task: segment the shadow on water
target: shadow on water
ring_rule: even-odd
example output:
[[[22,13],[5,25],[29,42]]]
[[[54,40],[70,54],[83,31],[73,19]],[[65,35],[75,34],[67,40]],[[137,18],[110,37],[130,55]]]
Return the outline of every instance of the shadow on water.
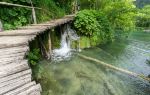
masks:
[[[83,59],[79,57],[74,55],[74,57],[69,61],[63,61],[58,63],[54,63],[44,60],[39,63],[35,68],[34,66],[34,77],[35,75],[37,81],[41,83],[43,90],[42,95],[149,95],[150,91],[150,84],[146,81],[118,72],[112,70],[108,68],[106,68],[91,61]],[[150,74],[150,67],[147,63],[146,65],[146,60],[148,59],[147,55],[150,53],[142,51],[140,49],[136,49],[139,48],[143,49],[148,52],[148,48],[141,48],[150,45],[150,44],[143,44],[143,42],[148,43],[150,43],[149,42],[142,40],[145,38],[136,39],[139,37],[132,37],[135,35],[133,35],[126,41],[122,41],[120,40],[113,43],[108,44],[101,47],[97,47],[83,50],[82,53],[93,58],[95,58],[110,64],[138,73],[146,75]],[[135,44],[134,40],[139,41],[139,42]],[[133,46],[137,47],[138,48],[133,48]]]

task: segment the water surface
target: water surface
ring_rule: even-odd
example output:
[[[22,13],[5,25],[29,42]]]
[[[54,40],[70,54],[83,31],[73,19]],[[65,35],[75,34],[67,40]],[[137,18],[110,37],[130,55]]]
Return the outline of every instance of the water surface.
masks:
[[[43,95],[150,95],[150,83],[141,79],[118,72],[102,66],[101,65],[91,61],[83,59],[75,55],[74,56],[70,61],[65,61],[57,63],[55,63],[43,60],[40,63],[37,67],[35,67],[34,73],[36,73],[37,80],[41,83],[43,90]],[[117,67],[120,67],[140,74],[144,74],[146,76],[150,74],[150,65],[146,63],[149,58],[150,52],[150,34],[148,33],[137,32],[132,34],[129,38],[125,40],[121,40],[119,39],[112,43],[105,45],[93,48],[83,50],[81,53],[82,54],[92,57],[113,65]]]

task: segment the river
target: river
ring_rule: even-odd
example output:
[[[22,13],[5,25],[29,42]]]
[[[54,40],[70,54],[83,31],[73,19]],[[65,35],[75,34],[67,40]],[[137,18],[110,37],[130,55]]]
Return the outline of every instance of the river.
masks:
[[[43,90],[42,95],[150,95],[150,84],[149,82],[142,79],[131,76],[117,71],[112,70],[108,68],[102,66],[94,62],[87,60],[81,58],[76,55],[75,55],[68,61],[64,61],[57,63],[50,62],[45,60],[41,61],[40,64],[35,67],[34,68],[34,75],[36,76],[36,80],[41,83],[42,88]],[[139,32],[135,32],[126,39],[119,39],[111,43],[104,45],[88,49],[82,50],[81,54],[83,54],[90,57],[98,59],[104,62],[133,72],[147,76],[150,74],[150,64],[146,61],[150,59],[150,33]]]

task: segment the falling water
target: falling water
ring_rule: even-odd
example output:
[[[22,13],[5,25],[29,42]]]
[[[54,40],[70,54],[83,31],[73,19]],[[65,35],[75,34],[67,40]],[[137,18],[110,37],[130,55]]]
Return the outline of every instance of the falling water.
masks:
[[[52,55],[52,60],[55,61],[59,61],[71,59],[70,58],[72,54],[72,50],[73,51],[75,50],[71,49],[71,42],[74,41],[78,40],[79,38],[75,31],[72,29],[71,29],[69,25],[67,25],[65,31],[64,29],[64,33],[62,33],[61,38],[61,44],[60,42],[61,46],[59,49],[57,49],[53,50]]]

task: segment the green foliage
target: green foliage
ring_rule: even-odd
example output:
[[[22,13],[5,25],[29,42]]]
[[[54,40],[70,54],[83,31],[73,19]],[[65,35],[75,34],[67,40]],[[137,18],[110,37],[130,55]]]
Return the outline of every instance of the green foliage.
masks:
[[[124,32],[130,31],[135,28],[135,19],[137,12],[136,13],[136,8],[132,1],[130,0],[119,0],[121,1],[112,2],[106,5],[103,10],[100,11],[102,11],[106,14],[109,19],[110,22],[112,26],[115,30],[115,31],[119,31]]]
[[[74,26],[79,30],[77,31],[81,31],[79,32],[83,34],[82,35],[88,36],[92,36],[94,32],[98,32],[99,30],[98,26],[99,28],[98,24],[99,25],[97,21],[96,22],[96,18],[94,14],[92,13],[95,11],[91,10],[82,10],[84,11],[80,11],[75,18]]]
[[[113,36],[112,32],[113,33],[111,28],[110,25],[110,24],[107,18],[101,11],[91,10],[84,10],[82,11],[81,11],[76,15],[74,25],[75,28],[81,36],[85,36],[90,37],[90,38],[93,42],[91,43],[97,43],[99,44],[104,43],[108,41],[113,40]]]
[[[4,29],[6,30],[10,29],[14,29],[21,26],[28,24],[26,23],[30,24],[31,22],[31,10],[29,9],[17,7],[9,6],[1,5],[0,8],[0,15],[1,13],[0,18],[1,19],[4,25]],[[4,2],[19,4],[25,5],[27,6],[31,6],[30,2],[29,1],[31,0],[1,0]],[[32,0],[34,1],[36,0]]]
[[[35,9],[37,20],[39,22],[41,22],[56,18],[64,16],[66,14],[70,13],[72,8],[71,9],[73,0],[42,0],[32,0],[33,4],[33,6],[37,7],[41,7],[43,9],[41,10]],[[18,27],[28,24],[32,24],[33,22],[32,14],[32,10],[30,9],[23,8],[10,6],[1,5],[0,8],[0,18],[2,21],[5,30],[12,29],[16,29]],[[11,3],[24,5],[29,6],[31,6],[31,4],[30,0],[1,0],[2,2],[6,2]]]
[[[94,0],[90,0],[86,2],[85,0],[81,0],[81,4],[86,5],[86,3],[88,3],[87,6],[90,2],[92,4],[92,8],[90,5],[89,8],[90,10],[83,10],[78,13],[75,19],[74,25],[76,30],[80,32],[81,34],[82,35],[90,37],[93,42],[100,43],[105,43],[108,41],[112,41],[115,35],[115,34],[119,34],[119,36],[123,36],[122,35],[126,37],[129,33],[129,31],[133,31],[135,28],[135,23],[136,19],[135,18],[137,15],[137,11],[135,6],[132,1],[132,0]],[[102,4],[97,4],[98,2]],[[95,10],[91,10],[92,9],[97,9]],[[81,7],[82,9],[82,6]]]
[[[27,56],[28,59],[30,64],[32,65],[36,65],[39,61],[41,59],[40,50],[38,49],[34,49],[28,53]]]
[[[110,4],[108,3],[114,1],[112,0],[80,0],[80,3],[81,9],[102,9],[108,4]],[[117,0],[115,0],[115,1],[116,1]]]
[[[93,9],[95,4],[95,1],[97,0],[80,0],[81,9]]]
[[[58,3],[54,1],[56,0],[39,0],[37,4],[36,5],[41,8],[45,10],[38,10],[37,13],[37,17],[39,22],[40,22],[52,19],[64,16],[65,14],[65,10],[58,6],[57,4]]]
[[[58,6],[64,10],[65,10],[65,12],[70,14],[71,12],[72,14],[72,7],[75,5],[73,5],[76,0],[54,0]]]
[[[138,16],[137,19],[137,23],[136,23],[138,27],[150,27],[150,5],[145,6],[144,8],[140,9],[139,10]]]

